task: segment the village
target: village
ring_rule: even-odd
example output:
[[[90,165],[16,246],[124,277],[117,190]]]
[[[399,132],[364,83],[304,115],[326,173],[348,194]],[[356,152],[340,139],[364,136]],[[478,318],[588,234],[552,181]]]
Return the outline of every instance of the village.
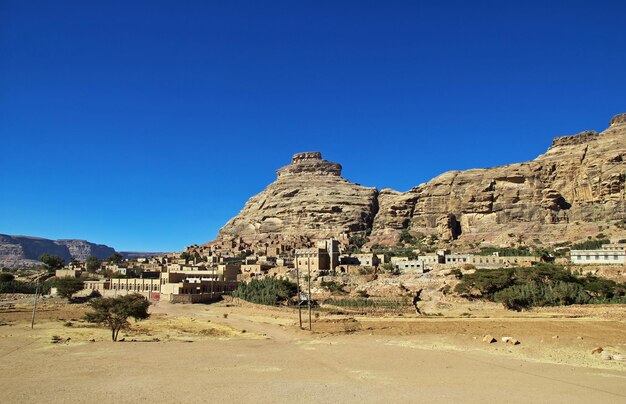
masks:
[[[313,242],[304,238],[287,242],[278,239],[252,244],[246,242],[242,239],[220,240],[202,246],[194,245],[187,247],[184,252],[148,258],[139,258],[117,262],[103,262],[98,270],[88,272],[84,262],[74,262],[55,272],[56,278],[74,278],[89,277],[83,282],[85,294],[95,292],[107,298],[136,292],[151,301],[163,301],[173,303],[190,303],[213,302],[232,292],[240,282],[270,278],[285,279],[300,284],[302,279],[327,282],[339,276],[387,274],[418,278],[435,269],[446,269],[471,270],[507,267],[529,267],[542,262],[549,262],[558,264],[616,266],[616,273],[621,271],[626,263],[626,243],[608,243],[596,250],[571,250],[566,257],[523,255],[501,255],[497,252],[487,255],[454,252],[449,249],[438,249],[434,252],[417,255],[420,251],[416,249],[414,257],[398,256],[372,252],[366,247],[355,253],[347,252],[346,244],[340,237]]]

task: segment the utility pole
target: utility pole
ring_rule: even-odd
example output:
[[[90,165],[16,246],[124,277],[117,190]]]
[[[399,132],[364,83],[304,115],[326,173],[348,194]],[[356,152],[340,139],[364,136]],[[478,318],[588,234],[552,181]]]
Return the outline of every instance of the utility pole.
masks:
[[[296,268],[297,288],[297,303],[298,307],[299,323],[300,328],[302,329],[302,322],[301,301],[301,296],[299,278],[299,274],[298,255],[296,251]]]
[[[36,309],[38,297],[39,289],[39,279],[37,280],[36,291],[34,301],[32,316],[31,321],[31,329],[35,328],[34,327],[34,324]]]
[[[309,324],[309,331],[313,330],[312,329],[312,317],[311,296],[311,271],[310,258],[309,256],[308,263],[308,293],[307,300],[308,304]]]

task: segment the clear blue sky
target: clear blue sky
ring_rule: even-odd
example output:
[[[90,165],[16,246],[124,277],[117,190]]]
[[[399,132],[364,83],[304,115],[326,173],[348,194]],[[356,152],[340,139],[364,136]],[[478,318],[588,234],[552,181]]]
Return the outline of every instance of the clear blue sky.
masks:
[[[492,166],[531,159],[544,152],[554,137],[590,129],[603,130],[612,115],[626,111],[626,1],[458,1],[319,1],[121,2],[1,0],[0,11],[0,233],[31,235],[52,238],[81,238],[114,246],[117,250],[170,251],[213,239],[220,227],[275,178],[274,170],[288,163],[291,155],[299,151],[321,151],[326,159],[342,163],[346,179],[366,185],[406,190],[448,170]]]

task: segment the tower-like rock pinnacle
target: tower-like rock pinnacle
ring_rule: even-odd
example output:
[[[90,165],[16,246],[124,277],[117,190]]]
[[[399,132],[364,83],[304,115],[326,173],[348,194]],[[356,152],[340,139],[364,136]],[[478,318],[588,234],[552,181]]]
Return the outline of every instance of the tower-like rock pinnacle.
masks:
[[[260,239],[273,234],[279,234],[284,237],[295,236],[303,236],[315,239],[334,237],[347,232],[364,232],[371,228],[377,209],[377,190],[352,183],[341,177],[342,168],[340,164],[323,160],[321,152],[304,152],[293,155],[291,164],[277,170],[277,179],[264,190],[249,200],[239,214],[228,222],[220,231],[219,237],[231,237],[238,236],[251,239]]]

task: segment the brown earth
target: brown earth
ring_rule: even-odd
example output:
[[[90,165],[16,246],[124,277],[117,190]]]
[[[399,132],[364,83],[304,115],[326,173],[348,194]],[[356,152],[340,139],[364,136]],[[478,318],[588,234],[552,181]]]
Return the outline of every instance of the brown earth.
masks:
[[[215,305],[172,305],[161,303],[151,306],[151,319],[134,324],[123,336],[125,342],[111,343],[109,331],[80,321],[87,307],[51,299],[41,303],[34,329],[30,330],[31,306],[29,299],[0,303],[0,388],[4,402],[88,402],[104,400],[111,402],[204,402],[208,401],[267,402],[379,402],[391,400],[405,402],[626,402],[626,362],[604,361],[590,351],[598,345],[610,351],[626,353],[626,306],[592,306],[542,309],[523,313],[511,313],[492,306],[468,307],[461,317],[456,310],[441,309],[442,315],[422,317],[410,315],[384,317],[332,315],[320,310],[313,318],[313,333],[297,327],[297,311],[286,308],[271,308],[223,302]],[[520,345],[503,344],[500,338],[509,335],[521,341]],[[486,345],[481,338],[488,333],[497,338],[498,342]],[[51,343],[52,336],[59,336],[60,343]]]

